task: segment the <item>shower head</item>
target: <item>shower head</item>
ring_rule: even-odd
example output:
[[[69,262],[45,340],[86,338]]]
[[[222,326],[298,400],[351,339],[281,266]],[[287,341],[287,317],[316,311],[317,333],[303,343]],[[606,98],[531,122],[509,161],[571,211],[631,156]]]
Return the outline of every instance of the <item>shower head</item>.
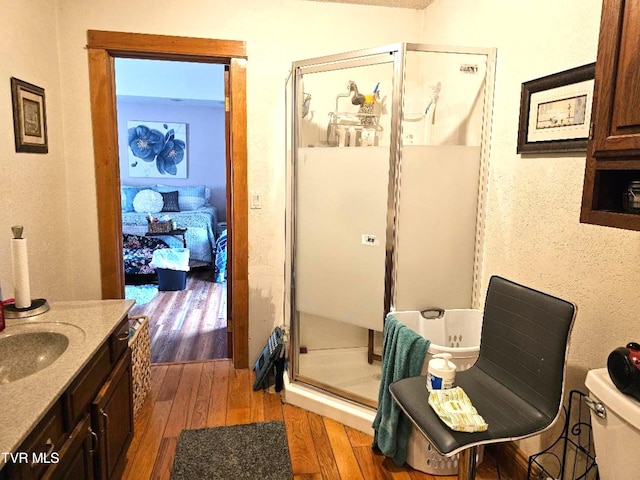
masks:
[[[434,105],[434,109],[439,99],[439,95],[441,91],[441,82],[437,82],[436,85],[430,87],[433,93],[431,98],[428,103],[424,113],[428,115],[429,109]]]
[[[355,82],[353,81],[349,81],[347,87],[349,92],[354,92],[354,96],[352,97],[351,101],[353,105],[363,105],[365,102],[365,97],[364,95],[359,93],[358,88]]]
[[[302,118],[304,118],[308,115],[310,107],[310,102],[312,97],[310,94],[304,93],[303,95],[302,114]]]
[[[432,86],[431,88],[433,92],[433,96],[434,102],[437,102],[439,98],[439,96],[441,92],[441,82],[438,81],[435,86]]]

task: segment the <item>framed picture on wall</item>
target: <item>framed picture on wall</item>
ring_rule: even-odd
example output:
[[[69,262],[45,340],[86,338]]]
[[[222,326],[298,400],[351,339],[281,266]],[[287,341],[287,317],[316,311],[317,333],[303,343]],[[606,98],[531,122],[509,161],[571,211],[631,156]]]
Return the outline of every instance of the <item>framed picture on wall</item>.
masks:
[[[595,63],[585,65],[526,82],[522,84],[517,153],[554,153],[585,152],[589,135],[594,85]]]
[[[44,153],[48,153],[45,95],[44,89],[13,77],[12,76],[11,83],[14,128],[15,146],[16,152]]]
[[[128,146],[129,176],[147,178],[178,178],[183,179],[187,178],[187,123],[144,121],[128,121]]]

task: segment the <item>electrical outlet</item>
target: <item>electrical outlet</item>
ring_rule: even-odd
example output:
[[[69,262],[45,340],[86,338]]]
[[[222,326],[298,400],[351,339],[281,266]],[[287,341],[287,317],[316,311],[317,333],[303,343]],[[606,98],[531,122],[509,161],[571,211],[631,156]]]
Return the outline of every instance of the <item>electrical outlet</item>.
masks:
[[[362,244],[365,245],[374,246],[378,246],[379,242],[376,235],[368,234],[363,234],[362,237]]]

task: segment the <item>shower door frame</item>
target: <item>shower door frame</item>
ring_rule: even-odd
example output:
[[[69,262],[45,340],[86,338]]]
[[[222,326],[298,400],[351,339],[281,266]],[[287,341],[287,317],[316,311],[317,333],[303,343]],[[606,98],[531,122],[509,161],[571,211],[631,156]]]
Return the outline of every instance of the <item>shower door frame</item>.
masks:
[[[395,296],[396,226],[400,189],[400,170],[402,154],[402,124],[403,118],[405,59],[407,51],[420,51],[432,53],[469,54],[485,55],[487,59],[482,117],[483,125],[481,142],[480,165],[474,270],[473,274],[472,301],[473,308],[479,308],[482,269],[481,256],[483,241],[484,215],[492,113],[496,55],[496,48],[459,47],[411,43],[396,43],[379,47],[314,58],[293,63],[290,77],[292,82],[292,98],[290,109],[292,134],[291,139],[290,181],[291,187],[288,200],[291,206],[290,221],[285,219],[285,228],[291,227],[291,240],[289,298],[289,321],[291,336],[288,355],[289,360],[287,372],[291,381],[310,387],[371,408],[377,408],[377,402],[348,392],[297,373],[297,353],[300,346],[299,317],[296,304],[296,273],[295,269],[296,249],[296,169],[300,144],[300,126],[299,107],[304,94],[299,85],[301,76],[305,74],[387,63],[393,63],[393,75],[391,109],[387,224],[385,244],[385,260],[384,311],[385,315],[392,309]],[[386,53],[394,57],[391,61],[383,61],[379,56]],[[285,323],[287,318],[285,301]]]
[[[400,119],[401,107],[394,99],[400,98],[403,79],[401,74],[404,63],[404,44],[398,43],[375,48],[315,58],[293,63],[292,70],[293,91],[292,112],[293,143],[291,167],[292,183],[290,202],[292,207],[291,214],[291,249],[291,267],[292,271],[290,289],[290,320],[292,335],[291,349],[289,356],[289,373],[293,381],[299,382],[359,403],[375,408],[377,403],[297,373],[296,350],[299,346],[299,319],[296,303],[296,280],[295,269],[296,247],[296,205],[295,201],[296,169],[298,158],[300,119],[298,115],[299,98],[305,93],[299,90],[300,77],[305,74],[337,70],[365,66],[392,63],[393,67],[391,123],[390,132],[390,144],[387,219],[385,247],[384,298],[383,308],[385,314],[389,311],[393,294],[392,285],[394,232],[397,192],[397,146],[400,141]],[[393,56],[391,60],[382,58],[385,53]]]

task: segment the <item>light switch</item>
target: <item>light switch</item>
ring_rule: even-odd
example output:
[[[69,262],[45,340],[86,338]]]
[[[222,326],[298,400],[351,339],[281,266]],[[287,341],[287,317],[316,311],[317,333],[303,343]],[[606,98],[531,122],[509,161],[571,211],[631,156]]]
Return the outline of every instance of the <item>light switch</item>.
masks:
[[[257,191],[253,191],[250,196],[250,208],[253,209],[261,209],[261,196],[260,192]]]

